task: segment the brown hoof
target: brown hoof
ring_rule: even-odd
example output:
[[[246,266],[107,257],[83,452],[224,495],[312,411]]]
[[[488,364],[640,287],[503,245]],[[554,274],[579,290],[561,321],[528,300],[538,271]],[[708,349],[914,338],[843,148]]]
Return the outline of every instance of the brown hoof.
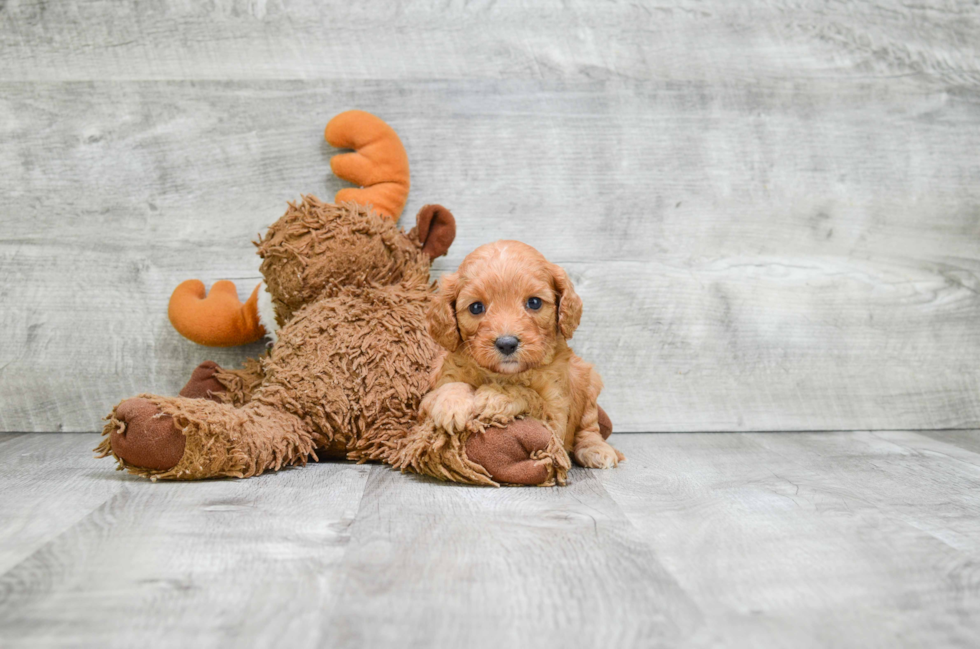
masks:
[[[181,397],[200,399],[208,399],[219,403],[223,401],[219,395],[227,389],[213,376],[220,368],[214,361],[205,361],[195,368],[190,379],[179,393]]]
[[[471,434],[466,443],[466,453],[470,460],[484,467],[496,482],[525,485],[536,485],[546,482],[549,478],[549,468],[539,461],[530,459],[533,452],[546,450],[551,440],[551,432],[536,419],[514,420],[504,428],[489,428],[485,432]]]
[[[598,406],[598,423],[601,436],[605,439],[609,438],[613,431],[613,426],[611,420],[606,412],[602,408],[601,406]]]
[[[157,407],[150,401],[140,398],[131,398],[120,403],[115,410],[114,417],[125,425],[110,434],[110,442],[113,453],[128,464],[140,468],[163,471],[170,469],[178,464],[184,453],[186,440],[184,435],[174,425],[172,418],[168,415],[162,415]]]

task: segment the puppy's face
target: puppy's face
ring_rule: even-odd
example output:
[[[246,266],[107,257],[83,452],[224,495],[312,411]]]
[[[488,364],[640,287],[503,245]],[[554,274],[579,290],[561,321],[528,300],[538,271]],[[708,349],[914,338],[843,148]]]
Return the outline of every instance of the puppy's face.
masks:
[[[562,269],[546,260],[534,249],[517,241],[502,241],[480,247],[464,259],[457,273],[443,277],[440,293],[429,313],[429,329],[434,338],[450,351],[455,351],[461,343],[476,363],[490,372],[513,374],[550,363],[554,355],[558,338],[570,338],[581,316],[581,303]]]

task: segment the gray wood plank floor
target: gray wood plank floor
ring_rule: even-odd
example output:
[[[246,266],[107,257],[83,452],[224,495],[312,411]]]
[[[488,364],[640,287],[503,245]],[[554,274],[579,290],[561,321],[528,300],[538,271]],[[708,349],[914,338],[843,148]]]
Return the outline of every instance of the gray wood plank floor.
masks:
[[[978,646],[980,629],[980,430],[950,434],[939,432],[746,433],[618,435],[616,441],[630,459],[608,473],[573,469],[570,486],[562,489],[481,489],[434,483],[376,466],[325,463],[242,481],[154,484],[116,472],[87,453],[97,439],[91,434],[0,434],[0,647],[134,646],[445,647],[867,647]]]

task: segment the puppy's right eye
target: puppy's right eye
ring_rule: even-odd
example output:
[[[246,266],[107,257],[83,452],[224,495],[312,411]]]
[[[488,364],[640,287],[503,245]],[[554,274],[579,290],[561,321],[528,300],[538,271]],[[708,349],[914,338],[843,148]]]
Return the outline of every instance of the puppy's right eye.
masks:
[[[483,302],[475,302],[470,304],[468,308],[469,312],[473,315],[479,315],[485,312],[485,308]]]

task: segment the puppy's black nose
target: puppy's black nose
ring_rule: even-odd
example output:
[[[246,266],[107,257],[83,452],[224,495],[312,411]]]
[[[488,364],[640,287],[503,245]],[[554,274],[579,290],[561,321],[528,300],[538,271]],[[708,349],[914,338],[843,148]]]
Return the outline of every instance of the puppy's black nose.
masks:
[[[509,335],[499,337],[495,341],[495,346],[503,355],[511,355],[516,351],[520,343],[519,338]]]

